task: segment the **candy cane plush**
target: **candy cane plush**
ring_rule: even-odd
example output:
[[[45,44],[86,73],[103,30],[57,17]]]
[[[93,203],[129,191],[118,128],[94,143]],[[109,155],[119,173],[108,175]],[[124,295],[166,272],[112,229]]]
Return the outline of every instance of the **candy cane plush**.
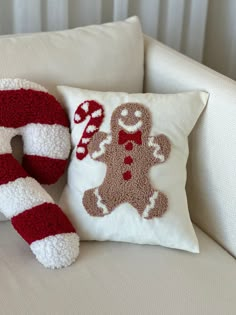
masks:
[[[82,122],[88,117],[90,117],[82,136],[77,146],[76,155],[76,157],[80,160],[84,159],[88,153],[88,149],[87,148],[90,141],[93,135],[98,131],[100,126],[102,123],[104,116],[104,110],[102,105],[93,100],[89,100],[84,102],[79,105],[75,113],[74,118],[74,122],[77,124]]]
[[[12,223],[14,227],[30,246],[37,258],[45,267],[56,268],[68,266],[77,258],[79,251],[79,239],[71,223],[62,211],[38,182],[45,184],[55,183],[63,173],[65,169],[70,149],[70,141],[67,117],[60,105],[52,95],[48,94],[44,88],[34,83],[20,79],[1,79],[0,84],[0,210]],[[11,140],[16,135],[22,135],[24,146],[24,153],[22,167],[12,155]]]

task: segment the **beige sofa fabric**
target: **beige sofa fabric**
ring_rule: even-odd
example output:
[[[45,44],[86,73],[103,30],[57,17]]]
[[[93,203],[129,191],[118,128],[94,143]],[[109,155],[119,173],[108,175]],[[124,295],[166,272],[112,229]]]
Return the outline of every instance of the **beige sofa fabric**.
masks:
[[[0,314],[9,315],[15,314],[20,315],[79,315],[174,315],[235,315],[236,270],[234,259],[218,245],[204,233],[196,228],[196,232],[200,242],[201,254],[193,254],[164,248],[157,246],[145,246],[122,243],[102,242],[81,242],[80,259],[71,267],[61,270],[47,270],[34,259],[27,244],[19,238],[8,222],[1,222],[0,227],[1,231],[0,246],[0,274],[1,278],[0,293]]]
[[[94,25],[65,31],[38,33],[13,36],[0,36],[0,77],[19,77],[34,81],[48,88],[51,93],[56,93],[56,85],[62,84],[98,90],[111,90],[133,92],[141,92],[143,81],[143,38],[139,21],[135,16],[125,21],[100,25]]]
[[[235,191],[236,187],[236,85],[235,81],[231,80],[159,43],[146,37],[145,78],[145,92],[169,93],[173,93],[181,91],[198,90],[204,90],[210,93],[209,101],[205,111],[202,115],[195,128],[190,139],[190,156],[188,168],[188,179],[187,188],[189,205],[192,219],[231,253],[236,257],[236,195]]]

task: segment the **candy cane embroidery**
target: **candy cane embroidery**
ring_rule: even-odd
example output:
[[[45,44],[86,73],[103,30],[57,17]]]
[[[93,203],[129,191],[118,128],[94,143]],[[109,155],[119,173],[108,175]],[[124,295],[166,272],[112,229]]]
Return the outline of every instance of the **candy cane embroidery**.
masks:
[[[90,118],[87,125],[86,126],[82,136],[77,146],[76,155],[76,156],[79,160],[83,160],[86,156],[88,153],[88,148],[87,148],[90,141],[93,136],[99,129],[101,125],[104,118],[104,110],[102,105],[97,102],[93,100],[87,100],[79,105],[75,113],[74,117],[74,121],[77,125],[78,124],[82,122],[89,116]]]

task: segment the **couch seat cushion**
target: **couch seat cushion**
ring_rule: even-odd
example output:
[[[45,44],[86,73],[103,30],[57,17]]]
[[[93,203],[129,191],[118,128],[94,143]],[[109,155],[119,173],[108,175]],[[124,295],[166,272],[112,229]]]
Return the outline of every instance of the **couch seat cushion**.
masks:
[[[188,315],[195,314],[234,315],[236,310],[235,296],[236,288],[236,268],[235,260],[216,243],[196,227],[196,232],[200,242],[201,254],[194,254],[153,246],[146,246],[123,243],[101,242],[82,242],[80,258],[75,264],[68,268],[60,270],[47,270],[34,259],[27,244],[21,239],[11,227],[9,222],[1,222],[0,226],[1,230],[0,247],[0,271],[1,275],[0,296],[1,314],[7,315],[14,314],[22,315],[29,314],[39,315],[44,314],[56,315],[65,314],[94,314],[98,315],[143,314],[147,315],[151,314],[170,315],[175,314]]]

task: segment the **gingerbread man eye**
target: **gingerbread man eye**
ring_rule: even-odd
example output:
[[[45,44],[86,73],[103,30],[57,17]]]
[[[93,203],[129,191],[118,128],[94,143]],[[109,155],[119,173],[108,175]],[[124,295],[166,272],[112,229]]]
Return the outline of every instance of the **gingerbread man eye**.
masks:
[[[127,109],[123,109],[121,112],[122,117],[123,116],[127,116],[128,114],[128,110]]]
[[[138,110],[136,111],[135,111],[134,115],[139,118],[142,116],[142,112]]]

